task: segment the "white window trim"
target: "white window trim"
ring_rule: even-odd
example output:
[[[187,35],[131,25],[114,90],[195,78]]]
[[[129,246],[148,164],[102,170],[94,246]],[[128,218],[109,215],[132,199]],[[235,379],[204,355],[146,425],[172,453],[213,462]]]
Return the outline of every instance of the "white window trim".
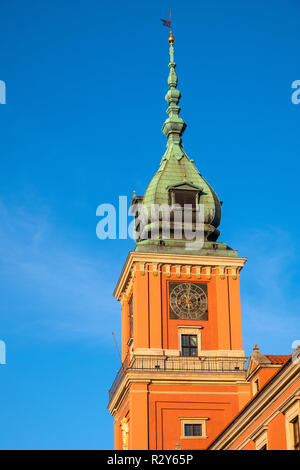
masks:
[[[266,446],[266,447],[268,451],[268,441],[267,430],[265,430],[255,441],[256,446],[256,450],[260,450],[262,447]]]
[[[252,391],[253,395],[256,395],[260,390],[260,384],[259,377],[257,377],[252,380]]]
[[[190,440],[199,439],[208,439],[206,427],[206,421],[210,418],[206,417],[182,417],[184,418],[179,418],[181,422],[181,434],[180,439],[186,439]],[[187,424],[200,424],[202,427],[202,435],[200,436],[185,436],[184,431],[186,423]]]
[[[280,411],[285,415],[286,435],[287,446],[287,450],[294,450],[294,443],[293,424],[293,420],[298,416],[300,422],[300,394],[299,389],[294,396],[290,398],[290,400],[282,407]]]
[[[268,450],[268,442],[267,435],[268,425],[264,425],[260,427],[250,436],[250,439],[255,442],[256,448],[256,450],[259,450],[266,445],[266,446]]]
[[[200,356],[201,346],[201,329],[203,329],[202,325],[198,327],[193,326],[189,326],[183,325],[185,326],[178,326],[178,341],[180,354],[181,354],[182,348],[182,343],[181,336],[184,335],[193,335],[197,336],[197,354],[196,358]]]

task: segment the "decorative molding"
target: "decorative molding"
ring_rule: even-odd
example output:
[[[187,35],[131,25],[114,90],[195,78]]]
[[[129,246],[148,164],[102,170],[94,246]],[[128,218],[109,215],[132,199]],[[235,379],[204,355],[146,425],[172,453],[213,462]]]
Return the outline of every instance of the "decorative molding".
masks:
[[[121,296],[121,303],[122,305],[127,302],[128,302],[128,298],[129,298],[126,292],[123,292]]]
[[[218,273],[221,280],[224,280],[225,278],[225,273],[226,267],[224,266],[218,266]]]
[[[133,353],[135,354],[133,355],[138,355],[144,356],[142,355],[149,356],[163,356],[164,354],[164,350],[161,348],[136,348]]]
[[[256,450],[263,450],[263,449],[267,450],[268,448],[268,442],[267,425],[264,430],[260,433],[259,437],[256,437],[254,443],[255,441],[256,446]]]
[[[231,277],[233,280],[237,280],[238,274],[238,268],[236,267],[232,267],[231,270]]]
[[[133,283],[135,275],[136,274],[131,273],[130,277],[129,277],[127,285],[126,284],[125,292],[128,298],[129,298],[131,293],[133,289]]]
[[[199,325],[195,326],[197,325],[178,325],[178,328],[191,329],[195,330],[195,329],[197,330],[205,328],[201,325],[197,326]]]
[[[300,393],[298,388],[290,399],[286,400],[284,404],[281,408],[280,411],[284,414],[285,418],[286,439],[287,445],[287,450],[295,450],[295,438],[293,424],[294,419],[298,417],[299,421],[300,413]]]
[[[152,263],[152,271],[154,276],[157,276],[158,274],[158,263]]]
[[[195,272],[196,276],[198,279],[201,278],[201,268],[202,270],[201,266],[196,266],[195,268]]]
[[[176,275],[177,277],[181,277],[181,265],[176,265],[175,267]]]
[[[207,279],[210,280],[212,276],[212,268],[213,267],[209,266],[205,268],[206,274]]]
[[[171,275],[171,265],[169,264],[164,265],[165,267],[165,273],[167,277],[170,277]]]
[[[179,417],[180,420],[188,420],[192,422],[194,422],[200,420],[208,420],[211,418],[205,417]]]
[[[294,394],[285,401],[279,409],[280,412],[284,414],[286,414],[289,409],[291,408],[298,400],[300,404],[300,388],[296,390]]]
[[[199,355],[203,358],[209,358],[209,357],[234,360],[235,359],[247,361],[243,350],[201,350]],[[136,348],[133,352],[134,355],[156,356],[166,356],[166,358],[180,355],[179,349],[173,349],[151,348]],[[192,334],[192,331],[196,329],[201,330],[205,327],[201,326],[178,325],[178,328],[185,329],[188,334]]]
[[[260,434],[267,432],[268,428],[268,426],[269,425],[265,424],[261,426],[254,432],[254,433],[250,435],[250,440],[255,441],[262,435]]]
[[[129,254],[122,271],[114,292],[114,295],[119,301],[124,291],[128,292],[127,288],[131,278],[134,274],[136,270],[134,267],[137,262],[140,266],[145,265],[148,263],[157,263],[165,266],[169,264],[176,267],[176,275],[179,271],[179,277],[181,276],[180,267],[188,265],[195,268],[197,278],[201,272],[201,267],[205,269],[207,279],[211,279],[213,267],[221,267],[235,269],[238,271],[242,268],[247,260],[246,258],[228,257],[216,257],[208,256],[186,255],[159,253],[145,253],[132,251]],[[142,267],[142,272],[147,270],[143,267]],[[165,272],[168,273],[168,267]]]
[[[201,356],[206,357],[218,357],[226,359],[227,358],[233,359],[234,358],[242,359],[243,357],[246,362],[247,359],[243,350],[202,350],[201,352]]]
[[[178,377],[178,372],[166,371],[160,373],[158,378],[157,371],[148,371],[144,372],[128,369],[120,383],[113,397],[108,406],[109,410],[113,416],[120,410],[128,396],[131,384],[142,383],[146,384],[150,382],[158,385],[162,384],[163,385],[172,383],[175,385],[216,385],[228,386],[237,385],[247,385],[243,374],[239,375],[235,372],[224,376],[224,373],[216,374],[217,373],[209,374],[196,374],[193,372],[184,374],[184,377]],[[243,391],[235,392],[231,391],[227,392],[213,392],[214,395],[238,395],[243,394],[248,395],[248,392]],[[154,390],[153,394],[182,394],[182,391],[171,391],[173,390],[164,391]],[[207,391],[186,391],[186,395],[207,395]]]
[[[186,265],[185,268],[186,273],[185,273],[187,278],[191,278],[191,267],[190,265]]]
[[[164,353],[167,357],[175,357],[180,356],[180,351],[178,350],[166,349],[165,348]]]
[[[139,263],[139,272],[143,275],[145,275],[145,263]]]

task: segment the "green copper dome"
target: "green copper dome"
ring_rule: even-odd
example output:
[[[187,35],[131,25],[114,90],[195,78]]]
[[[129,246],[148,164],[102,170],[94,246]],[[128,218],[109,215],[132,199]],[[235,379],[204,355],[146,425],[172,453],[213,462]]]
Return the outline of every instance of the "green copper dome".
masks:
[[[193,163],[183,150],[182,139],[186,124],[179,114],[181,109],[178,105],[181,95],[177,87],[177,76],[175,71],[174,52],[173,42],[170,42],[170,61],[169,66],[170,70],[168,80],[169,89],[165,97],[168,104],[167,112],[169,116],[164,123],[162,130],[167,138],[167,147],[157,172],[152,179],[143,197],[133,197],[132,207],[139,203],[146,209],[147,215],[142,229],[136,238],[136,251],[151,252],[166,252],[181,253],[185,252],[186,240],[183,236],[180,240],[173,235],[175,224],[171,214],[170,222],[166,222],[161,216],[154,220],[150,217],[151,209],[154,205],[172,207],[179,202],[183,207],[185,203],[192,203],[191,215],[192,219],[191,226],[193,230],[197,230],[195,223],[196,211],[202,211],[202,236],[203,242],[200,247],[195,244],[194,248],[189,250],[191,254],[223,256],[237,256],[237,252],[231,249],[225,244],[216,242],[220,233],[218,229],[221,219],[221,204],[214,190],[201,175]],[[167,224],[170,229],[170,235],[166,236],[163,231]]]

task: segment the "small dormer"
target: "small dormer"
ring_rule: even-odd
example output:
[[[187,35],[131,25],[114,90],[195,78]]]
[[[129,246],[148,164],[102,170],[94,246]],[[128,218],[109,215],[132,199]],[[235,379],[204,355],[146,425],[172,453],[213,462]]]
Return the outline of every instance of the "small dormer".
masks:
[[[183,182],[167,187],[169,194],[169,205],[179,205],[180,207],[184,207],[184,205],[191,205],[193,210],[197,209],[199,202],[199,197],[203,190],[201,187],[197,186],[190,182],[183,181]]]
[[[275,374],[285,363],[290,357],[289,355],[264,355],[259,352],[259,347],[255,344],[253,348],[253,352],[249,359],[246,375],[247,380],[252,384],[252,396],[256,395],[263,387]]]

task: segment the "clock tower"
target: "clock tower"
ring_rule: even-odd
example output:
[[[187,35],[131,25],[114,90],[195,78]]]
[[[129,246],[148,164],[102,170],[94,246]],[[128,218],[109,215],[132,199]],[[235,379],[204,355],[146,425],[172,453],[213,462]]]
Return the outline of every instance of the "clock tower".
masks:
[[[182,139],[186,124],[179,115],[180,109],[178,105],[181,95],[177,88],[177,78],[174,59],[174,38],[171,31],[169,39],[170,56],[168,84],[169,89],[166,95],[168,117],[162,129],[167,138],[167,146],[159,167],[143,196],[134,196],[131,207],[136,217],[136,247],[129,254],[114,292],[115,297],[121,302],[122,320],[122,365],[109,392],[109,409],[114,418],[115,434],[115,449],[134,450],[138,449],[161,450],[184,449],[205,449],[232,418],[250,398],[249,384],[246,380],[244,366],[246,360],[242,345],[239,276],[246,259],[238,257],[237,252],[224,243],[219,242],[221,214],[221,204],[215,192],[183,150]]]

